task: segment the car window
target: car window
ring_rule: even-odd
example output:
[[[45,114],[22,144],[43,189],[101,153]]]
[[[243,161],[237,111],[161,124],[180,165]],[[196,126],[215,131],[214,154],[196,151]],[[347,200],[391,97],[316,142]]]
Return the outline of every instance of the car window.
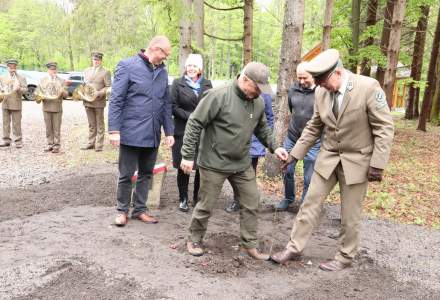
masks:
[[[7,71],[7,67],[3,66],[0,66],[0,75],[2,75],[6,73]]]
[[[72,76],[71,75],[70,80],[75,80],[82,81],[82,76]]]

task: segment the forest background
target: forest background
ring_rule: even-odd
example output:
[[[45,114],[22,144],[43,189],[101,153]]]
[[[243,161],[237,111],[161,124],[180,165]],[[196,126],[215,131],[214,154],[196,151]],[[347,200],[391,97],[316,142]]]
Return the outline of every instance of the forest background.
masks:
[[[368,76],[377,77],[387,94],[388,101],[400,69],[411,73],[403,81],[409,90],[405,99],[404,112],[394,111],[397,131],[390,164],[383,184],[371,186],[365,206],[370,214],[412,223],[440,228],[440,160],[439,156],[440,112],[440,2],[433,0],[252,0],[0,0],[0,63],[9,58],[17,58],[20,62],[19,68],[29,70],[44,70],[45,63],[50,60],[58,61],[60,71],[81,71],[90,65],[90,51],[97,50],[104,52],[104,66],[113,71],[119,60],[133,55],[146,46],[149,39],[158,34],[169,36],[173,46],[173,53],[166,63],[171,76],[180,77],[185,56],[192,52],[201,53],[205,59],[205,76],[211,79],[232,79],[249,60],[261,61],[271,69],[271,82],[278,85],[273,105],[276,118],[275,131],[279,142],[283,139],[289,115],[287,108],[287,90],[295,76],[295,70],[303,55],[321,43],[322,48],[338,48],[348,69]],[[270,179],[278,171],[276,163],[270,156],[266,158],[264,173],[259,175],[265,189],[276,192],[282,190],[278,182]],[[334,193],[331,199],[337,201]]]

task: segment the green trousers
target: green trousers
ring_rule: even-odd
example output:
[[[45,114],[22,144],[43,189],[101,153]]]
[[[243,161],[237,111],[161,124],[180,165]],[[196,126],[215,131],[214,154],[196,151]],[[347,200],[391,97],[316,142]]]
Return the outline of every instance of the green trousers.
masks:
[[[368,182],[356,184],[348,185],[346,183],[342,166],[340,163],[328,180],[324,179],[321,175],[316,172],[313,173],[309,187],[303,203],[295,219],[291,233],[290,240],[287,245],[286,248],[295,253],[301,254],[311,236],[314,227],[318,225],[320,214],[322,204],[337,182],[339,181],[341,201],[341,226],[339,242],[341,247],[335,256],[335,259],[344,263],[350,263],[358,251],[359,243],[359,231],[362,215],[362,203],[367,191]]]
[[[245,248],[257,248],[257,213],[260,195],[257,187],[254,169],[250,166],[245,171],[234,173],[217,172],[199,167],[200,179],[199,200],[193,212],[189,230],[189,240],[193,242],[201,242],[206,232],[211,213],[221,191],[225,180],[228,180],[236,193],[235,197],[239,201],[240,207],[240,228],[241,246]]]

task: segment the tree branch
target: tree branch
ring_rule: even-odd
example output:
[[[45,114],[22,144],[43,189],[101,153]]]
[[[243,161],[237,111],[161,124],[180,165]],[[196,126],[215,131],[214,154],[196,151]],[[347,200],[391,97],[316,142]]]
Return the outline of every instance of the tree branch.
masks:
[[[212,38],[221,40],[226,41],[243,41],[243,37],[237,38],[224,38],[211,35],[205,32],[204,35],[205,35]]]
[[[221,8],[215,7],[212,5],[208,3],[206,2],[208,1],[204,1],[204,4],[209,7],[215,10],[226,11],[228,11],[240,9],[244,9],[244,6],[240,6],[228,8]]]

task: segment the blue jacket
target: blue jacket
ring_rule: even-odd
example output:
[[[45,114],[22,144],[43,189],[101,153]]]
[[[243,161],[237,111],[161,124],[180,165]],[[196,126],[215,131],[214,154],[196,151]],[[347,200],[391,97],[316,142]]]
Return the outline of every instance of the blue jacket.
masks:
[[[274,116],[272,106],[272,99],[270,95],[268,94],[261,94],[261,96],[264,100],[265,106],[265,113],[267,122],[269,126],[273,129],[274,123]],[[253,135],[251,140],[250,155],[252,158],[265,156],[266,153],[265,148],[260,142],[257,137]]]
[[[109,131],[119,131],[121,136],[120,143],[125,145],[141,147],[159,147],[162,125],[166,136],[174,135],[174,127],[172,119],[172,104],[169,96],[168,81],[168,74],[163,64],[153,70],[151,65],[146,58],[142,58],[140,53],[132,57],[120,61],[117,65],[109,103],[108,122],[108,127]]]

